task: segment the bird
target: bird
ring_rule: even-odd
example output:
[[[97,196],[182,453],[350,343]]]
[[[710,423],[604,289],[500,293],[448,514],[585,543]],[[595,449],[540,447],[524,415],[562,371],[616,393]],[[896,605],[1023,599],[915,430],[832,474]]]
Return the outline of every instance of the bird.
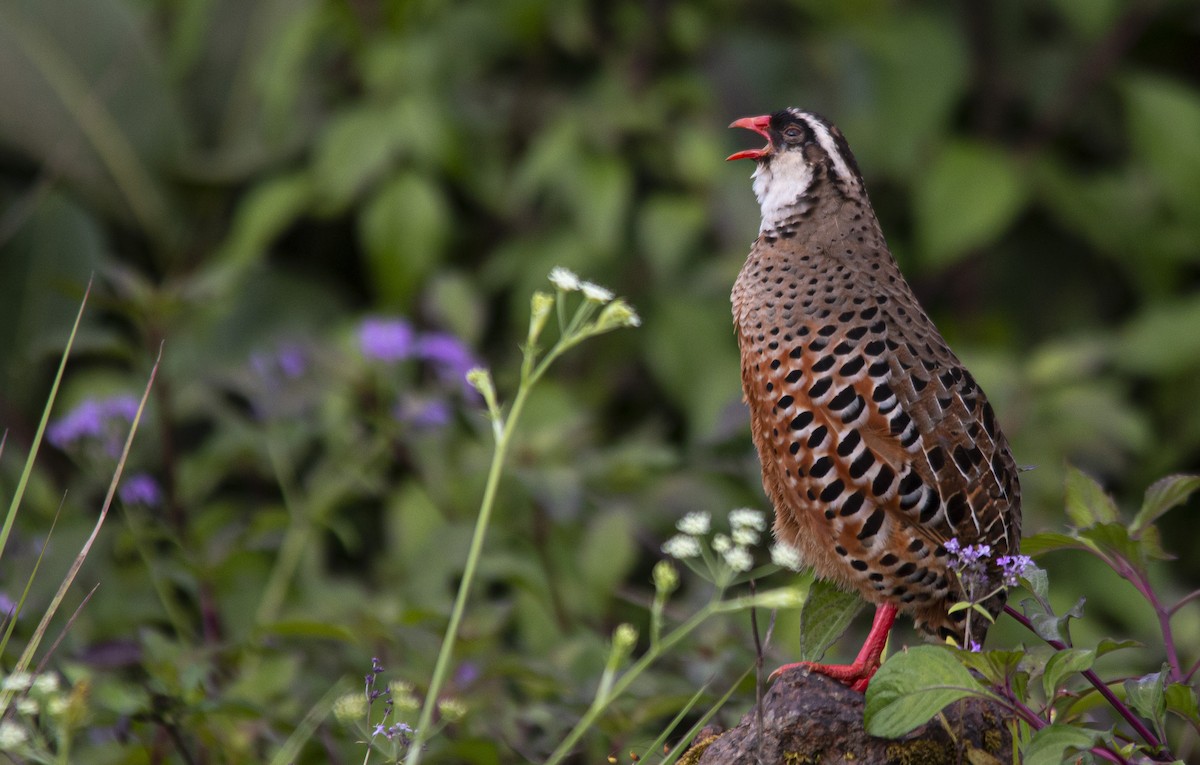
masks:
[[[878,667],[897,614],[908,614],[925,637],[965,648],[981,645],[990,623],[1004,609],[1005,589],[971,594],[951,552],[969,549],[980,554],[985,578],[1000,582],[997,558],[1018,553],[1021,524],[1020,485],[1010,446],[983,391],[943,338],[907,283],[888,247],[847,140],[838,128],[817,113],[790,108],[767,115],[737,119],[729,127],[749,129],[767,139],[765,147],[738,151],[727,160],[754,159],[753,190],[761,208],[760,230],[731,291],[732,313],[740,351],[742,386],[766,494],[775,508],[774,536],[797,550],[816,576],[858,594],[877,609],[864,647],[851,664],[794,663],[779,668],[774,675],[802,666],[864,692]],[[975,595],[990,619],[973,608],[953,607]]]

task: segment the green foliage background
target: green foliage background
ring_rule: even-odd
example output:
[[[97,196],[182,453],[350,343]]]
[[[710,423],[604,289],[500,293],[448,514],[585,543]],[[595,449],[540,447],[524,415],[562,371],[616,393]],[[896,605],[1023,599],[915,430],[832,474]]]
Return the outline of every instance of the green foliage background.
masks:
[[[110,522],[79,583],[101,586],[58,648],[54,665],[92,688],[88,762],[183,760],[185,750],[207,762],[262,762],[331,688],[354,688],[377,655],[390,673],[421,686],[427,679],[464,554],[489,452],[486,422],[474,409],[441,433],[409,433],[370,415],[361,367],[328,374],[314,414],[259,422],[244,411],[246,359],[281,342],[319,338],[352,356],[354,326],[366,314],[396,314],[463,338],[492,369],[502,392],[514,383],[530,294],[557,264],[612,288],[638,308],[644,327],[607,336],[566,358],[531,402],[458,656],[475,670],[454,689],[470,712],[434,744],[444,761],[509,762],[544,757],[587,704],[616,622],[642,620],[659,546],[683,512],[764,505],[742,405],[727,294],[758,223],[746,164],[721,161],[749,138],[724,129],[732,119],[797,104],[830,116],[850,138],[895,255],[944,334],[989,394],[1022,465],[1027,531],[1061,529],[1064,463],[1077,464],[1129,499],[1165,472],[1200,469],[1200,42],[1200,4],[1191,1],[791,2],[516,0],[0,0],[0,419],[9,432],[0,481],[9,497],[84,285],[93,272],[99,280],[59,406],[140,388],[161,342],[164,360],[137,458],[168,490],[161,515],[125,511]],[[589,762],[647,739],[709,678],[737,678],[753,650],[746,623],[716,624],[607,717],[579,760]],[[62,571],[92,524],[107,472],[46,447],[0,576],[9,596],[23,582],[66,487],[70,489],[43,570]],[[1046,559],[1064,604],[1086,594],[1093,630],[1154,638],[1133,591],[1086,561]],[[302,749],[298,762],[355,760],[354,736],[327,722]],[[1189,552],[1197,527],[1187,510],[1167,518],[1166,548]],[[1197,586],[1200,563],[1186,556],[1162,574],[1177,595]],[[773,658],[795,658],[795,619],[782,615]],[[1200,646],[1200,613],[1176,617],[1181,645]],[[673,602],[679,616],[705,596],[696,583]],[[295,539],[295,574],[278,573],[284,540]],[[33,613],[53,589],[45,575],[32,592]]]

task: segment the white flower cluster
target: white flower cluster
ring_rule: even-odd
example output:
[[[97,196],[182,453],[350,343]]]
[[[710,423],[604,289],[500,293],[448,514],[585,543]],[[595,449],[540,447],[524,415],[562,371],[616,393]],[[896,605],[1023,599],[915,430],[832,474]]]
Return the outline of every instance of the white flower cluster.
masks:
[[[730,533],[716,532],[707,542],[707,546],[715,555],[716,562],[735,573],[749,572],[754,567],[754,557],[749,549],[760,543],[768,525],[767,517],[760,511],[748,508],[738,508],[728,514]],[[713,558],[706,553],[705,542],[712,529],[711,515],[706,512],[692,511],[677,522],[677,533],[665,542],[661,549],[668,556],[681,560],[703,558],[710,567]],[[777,542],[770,547],[771,562],[782,568],[799,571],[804,565],[799,551],[787,543]]]
[[[586,299],[601,304],[609,303],[615,298],[615,294],[610,290],[598,284],[580,279],[575,273],[562,266],[556,266],[550,272],[549,279],[557,289],[567,292],[581,291]]]
[[[605,331],[620,327],[638,327],[641,323],[641,319],[631,306],[623,300],[617,298],[613,292],[607,288],[592,282],[584,280],[567,268],[556,265],[549,274],[549,280],[560,292],[581,292],[586,302],[598,306],[605,306],[596,321],[596,330]]]
[[[766,522],[761,512],[747,509],[737,509],[729,514],[730,534],[717,533],[713,536],[709,546],[727,568],[739,573],[748,572],[753,568],[754,560],[749,548],[759,543]],[[695,511],[689,513],[677,522],[677,528],[680,533],[670,538],[662,547],[664,553],[680,560],[703,556],[702,540],[712,531],[711,515],[707,512]]]

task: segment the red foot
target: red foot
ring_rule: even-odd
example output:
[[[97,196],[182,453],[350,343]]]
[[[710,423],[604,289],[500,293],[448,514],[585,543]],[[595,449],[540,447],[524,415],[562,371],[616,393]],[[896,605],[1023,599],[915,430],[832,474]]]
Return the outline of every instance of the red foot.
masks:
[[[785,673],[794,669],[807,668],[810,672],[823,675],[832,678],[858,692],[865,692],[871,678],[878,668],[878,664],[870,668],[866,664],[832,665],[813,662],[798,662],[784,665],[775,670],[768,679],[773,680]]]
[[[784,665],[773,672],[769,679],[774,679],[783,673],[798,668],[806,668],[810,671],[827,676],[840,682],[859,692],[865,692],[870,680],[878,669],[889,632],[896,618],[897,610],[893,605],[881,604],[877,608],[871,629],[861,650],[853,663],[848,665],[829,665],[812,662],[802,662]]]

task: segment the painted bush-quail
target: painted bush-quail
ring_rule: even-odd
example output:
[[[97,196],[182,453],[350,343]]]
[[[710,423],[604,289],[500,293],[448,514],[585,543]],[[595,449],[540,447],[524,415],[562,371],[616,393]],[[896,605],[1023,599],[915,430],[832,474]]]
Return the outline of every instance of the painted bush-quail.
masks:
[[[820,116],[793,108],[732,123],[766,137],[766,147],[737,152],[728,158],[756,160],[752,186],[763,211],[760,231],[732,291],[733,314],[741,353],[742,379],[766,493],[775,507],[775,536],[795,547],[817,576],[859,593],[876,607],[875,620],[862,650],[852,665],[796,664],[835,678],[862,691],[879,665],[886,638],[899,610],[911,615],[923,633],[964,646],[982,642],[989,621],[968,609],[950,610],[967,596],[950,566],[947,545],[990,545],[993,576],[996,557],[1017,553],[1021,522],[1018,474],[1006,440],[983,393],[920,306],[889,251],[848,144],[839,130]],[[993,617],[1003,609],[1005,595],[1002,589],[982,604]]]

